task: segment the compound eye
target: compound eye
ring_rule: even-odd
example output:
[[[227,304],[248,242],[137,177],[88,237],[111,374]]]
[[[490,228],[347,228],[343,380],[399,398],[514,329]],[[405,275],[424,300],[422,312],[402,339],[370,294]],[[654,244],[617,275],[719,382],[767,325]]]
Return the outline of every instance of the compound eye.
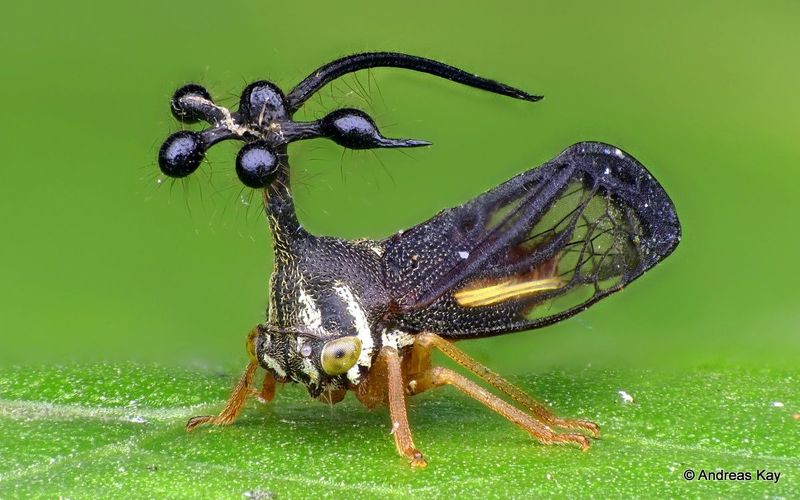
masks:
[[[355,336],[348,336],[329,341],[324,346],[321,355],[321,365],[326,374],[333,376],[346,373],[357,361],[360,355],[362,346],[360,339]]]
[[[235,170],[240,180],[244,185],[254,189],[263,188],[269,184],[270,178],[276,170],[278,165],[278,161],[277,157],[263,141],[257,141],[245,145],[237,154]]]
[[[205,147],[202,141],[199,133],[191,131],[179,131],[169,136],[162,145],[159,152],[158,160],[161,171],[166,175],[171,177],[178,178],[187,176],[197,169],[205,154]]]
[[[170,107],[173,115],[177,120],[188,124],[195,123],[207,117],[203,110],[213,103],[212,99],[208,91],[203,87],[197,84],[188,84],[176,90],[171,99]]]

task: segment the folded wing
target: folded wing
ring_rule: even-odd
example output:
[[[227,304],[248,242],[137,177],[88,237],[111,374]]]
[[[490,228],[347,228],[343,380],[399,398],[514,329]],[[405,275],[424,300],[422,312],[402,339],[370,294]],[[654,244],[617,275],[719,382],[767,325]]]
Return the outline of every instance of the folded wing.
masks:
[[[409,331],[432,331],[451,338],[481,337],[545,326],[575,314],[628,284],[670,254],[680,241],[680,227],[674,206],[662,187],[640,163],[614,146],[586,141],[572,146],[550,162],[522,174],[460,206],[442,211],[430,220],[384,240],[383,278],[391,297],[390,313],[400,328]]]

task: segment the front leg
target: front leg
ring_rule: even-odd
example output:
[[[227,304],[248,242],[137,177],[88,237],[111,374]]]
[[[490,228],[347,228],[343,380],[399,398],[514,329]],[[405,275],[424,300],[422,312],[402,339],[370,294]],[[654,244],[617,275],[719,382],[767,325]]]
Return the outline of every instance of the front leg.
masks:
[[[380,354],[385,356],[387,365],[389,410],[392,423],[392,429],[398,453],[408,458],[413,467],[424,467],[428,464],[420,451],[415,448],[408,421],[404,387],[399,355],[396,349],[392,347],[382,347]]]
[[[217,416],[197,416],[190,419],[186,425],[186,430],[190,432],[198,426],[207,424],[216,425],[227,425],[233,422],[241,411],[248,396],[255,396],[263,402],[268,402],[274,397],[276,381],[270,373],[266,374],[260,391],[256,391],[253,387],[253,381],[258,365],[255,354],[255,342],[258,332],[257,326],[249,334],[246,341],[246,345],[250,361],[231,394],[223,410]]]
[[[366,379],[354,389],[357,397],[367,408],[374,408],[383,404],[388,404],[392,426],[392,432],[398,454],[408,459],[412,467],[424,467],[428,464],[421,452],[415,448],[408,420],[406,407],[404,367],[401,363],[398,351],[392,347],[384,346],[380,351],[373,364]]]

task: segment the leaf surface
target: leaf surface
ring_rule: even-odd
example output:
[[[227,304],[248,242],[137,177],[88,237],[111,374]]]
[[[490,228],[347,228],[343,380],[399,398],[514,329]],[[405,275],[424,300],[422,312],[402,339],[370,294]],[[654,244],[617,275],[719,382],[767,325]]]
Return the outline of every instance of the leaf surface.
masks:
[[[266,406],[252,400],[235,425],[186,433],[182,428],[188,417],[218,411],[237,377],[235,373],[123,364],[8,368],[0,370],[0,497],[160,497],[279,498],[360,496],[365,498],[418,496],[445,497],[517,497],[540,495],[613,497],[696,496],[791,496],[800,490],[800,403],[797,373],[725,368],[678,372],[584,370],[517,377],[513,381],[552,405],[561,415],[596,420],[603,428],[603,436],[585,454],[576,448],[538,445],[513,425],[449,388],[427,393],[411,400],[410,418],[416,442],[430,461],[427,470],[412,470],[394,451],[386,409],[367,411],[351,398],[332,408],[308,399],[301,387],[280,387],[276,400]],[[752,473],[751,481],[684,480],[685,469]],[[759,468],[782,473],[778,483],[756,480]],[[627,403],[620,391],[634,399]]]

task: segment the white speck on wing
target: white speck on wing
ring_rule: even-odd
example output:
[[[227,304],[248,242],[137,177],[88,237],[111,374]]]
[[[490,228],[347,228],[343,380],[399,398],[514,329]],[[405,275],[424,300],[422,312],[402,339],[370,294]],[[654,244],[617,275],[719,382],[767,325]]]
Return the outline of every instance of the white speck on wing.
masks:
[[[461,259],[467,259],[469,256],[470,255],[468,251],[460,251],[459,250],[458,255]]]

